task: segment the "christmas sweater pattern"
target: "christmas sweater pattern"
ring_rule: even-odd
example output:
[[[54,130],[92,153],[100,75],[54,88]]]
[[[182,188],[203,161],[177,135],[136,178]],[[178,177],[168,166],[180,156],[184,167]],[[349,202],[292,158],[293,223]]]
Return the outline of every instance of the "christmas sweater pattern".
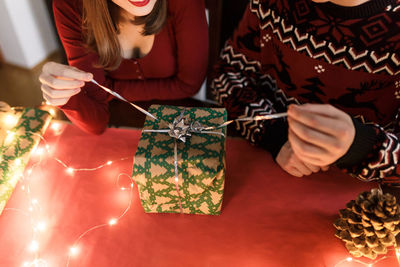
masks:
[[[357,164],[340,166],[352,175],[366,181],[376,180],[384,183],[400,184],[400,168],[396,167],[399,160],[400,146],[398,141],[400,88],[400,0],[387,1],[375,0],[353,8],[344,8],[330,3],[318,4],[308,0],[293,1],[283,0],[251,0],[237,29],[222,51],[220,61],[215,70],[215,76],[211,84],[216,100],[227,108],[230,118],[253,116],[286,111],[288,106],[293,103],[325,103],[333,105],[349,114],[375,133],[374,143]],[[275,156],[287,139],[287,122],[283,120],[259,122],[237,122],[236,127],[240,134],[253,143],[265,147]],[[357,153],[351,150],[347,153]]]

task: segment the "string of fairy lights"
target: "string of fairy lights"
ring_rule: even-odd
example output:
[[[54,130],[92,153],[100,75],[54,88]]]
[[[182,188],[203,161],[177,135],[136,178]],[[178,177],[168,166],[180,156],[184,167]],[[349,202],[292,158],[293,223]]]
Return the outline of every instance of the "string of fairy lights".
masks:
[[[28,218],[32,229],[32,237],[26,246],[28,251],[32,252],[32,260],[23,262],[22,267],[51,267],[46,260],[40,257],[41,247],[39,240],[40,235],[46,232],[48,225],[41,215],[44,211],[30,186],[31,177],[36,168],[40,166],[46,154],[48,159],[56,160],[68,175],[74,175],[80,172],[88,172],[95,171],[114,164],[116,162],[132,159],[132,157],[125,157],[114,160],[109,160],[98,166],[91,168],[74,168],[67,164],[59,158],[52,156],[52,149],[45,138],[41,135],[37,133],[30,133],[39,137],[41,141],[31,154],[40,158],[35,163],[31,158],[31,165],[27,170],[20,174],[20,184],[21,190],[25,192],[29,203],[27,211],[15,208],[6,208],[5,211],[18,213]],[[67,249],[68,256],[66,266],[69,267],[72,258],[76,258],[82,250],[80,242],[84,237],[93,231],[106,227],[114,227],[128,213],[132,206],[134,182],[130,174],[121,173],[115,178],[115,183],[118,189],[124,191],[129,191],[129,201],[124,211],[118,216],[111,216],[108,221],[93,226],[82,232]],[[362,266],[371,267],[387,259],[396,257],[400,267],[400,249],[394,248],[395,256],[387,255],[382,256],[375,260],[367,263],[352,257],[345,258],[337,262],[333,267],[345,267],[352,263],[356,263]],[[13,139],[17,137],[15,132],[10,130],[18,123],[18,118],[13,114],[7,114],[3,119],[2,127],[8,129],[4,143],[11,143]],[[58,135],[62,129],[62,124],[56,121],[51,123],[49,129]],[[120,179],[125,176],[129,178],[129,187],[120,186]],[[17,159],[14,164],[17,167],[22,164]],[[55,110],[49,110],[51,113]]]

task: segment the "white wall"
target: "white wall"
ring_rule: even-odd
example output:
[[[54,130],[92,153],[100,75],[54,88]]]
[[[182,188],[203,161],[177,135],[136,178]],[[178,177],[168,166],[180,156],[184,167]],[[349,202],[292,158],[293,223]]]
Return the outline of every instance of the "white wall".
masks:
[[[0,44],[2,52],[6,62],[28,68],[32,68],[43,60],[51,53],[58,49],[54,31],[53,31],[47,9],[43,0],[0,0]]]

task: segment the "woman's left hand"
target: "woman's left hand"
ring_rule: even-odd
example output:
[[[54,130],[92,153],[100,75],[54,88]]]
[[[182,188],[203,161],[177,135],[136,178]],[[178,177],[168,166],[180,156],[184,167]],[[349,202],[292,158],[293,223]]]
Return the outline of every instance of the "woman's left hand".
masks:
[[[295,154],[302,160],[311,164],[319,166],[326,166],[332,164],[344,155],[345,155],[353,142],[355,135],[355,130],[354,125],[350,116],[342,111],[330,105],[324,104],[306,104],[301,106],[295,105],[289,106],[288,112],[289,134],[288,139]]]

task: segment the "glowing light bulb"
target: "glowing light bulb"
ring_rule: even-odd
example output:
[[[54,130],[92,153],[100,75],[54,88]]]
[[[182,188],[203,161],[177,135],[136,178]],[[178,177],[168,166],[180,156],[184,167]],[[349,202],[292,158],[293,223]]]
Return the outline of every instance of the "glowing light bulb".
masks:
[[[29,169],[27,172],[28,175],[31,175],[33,171],[31,170],[33,169]]]
[[[43,221],[39,222],[38,222],[36,226],[36,229],[41,232],[44,232],[46,230],[47,226],[45,222]]]
[[[75,246],[72,247],[71,246],[69,252],[70,256],[75,256],[79,254],[79,248]]]
[[[18,166],[20,166],[22,162],[20,158],[17,158],[15,161],[15,165]]]
[[[33,240],[29,245],[29,247],[28,247],[31,252],[37,252],[39,249],[39,243],[35,240]]]
[[[179,181],[178,178],[175,178],[175,182],[178,182]]]
[[[111,226],[115,225],[116,223],[117,225],[117,219],[114,218],[110,219],[110,220],[108,224]]]
[[[350,257],[349,257],[345,260],[348,262],[350,262],[354,259]]]
[[[105,164],[110,165],[114,162],[110,161],[109,161]]]
[[[68,174],[72,175],[72,173],[73,175],[75,170],[73,168],[69,167],[70,168],[66,168],[68,169],[66,170]]]
[[[15,135],[15,132],[7,131],[8,134],[4,141],[4,144],[7,145],[11,144],[14,139]]]
[[[57,122],[53,122],[50,127],[54,132],[59,132],[61,128],[61,124]]]
[[[131,188],[133,188],[134,184],[133,186],[133,182],[131,185]]]
[[[32,199],[32,204],[36,205],[37,203],[38,205],[38,200],[36,199]]]
[[[122,187],[121,190],[124,191],[127,189],[124,187]]]
[[[39,149],[38,147],[35,151],[35,154],[39,156],[43,155],[44,154],[44,150],[41,146]]]
[[[17,116],[9,114],[4,117],[4,123],[7,128],[11,128],[15,126],[17,124],[18,120]]]
[[[44,146],[47,148],[45,149],[49,151],[50,150],[50,146],[48,145]]]
[[[25,189],[25,186],[23,186],[25,185],[21,186],[21,188],[24,192]]]
[[[50,108],[48,111],[53,118],[54,116],[55,118],[56,112],[54,108]],[[50,103],[46,102],[46,104],[51,105]]]

